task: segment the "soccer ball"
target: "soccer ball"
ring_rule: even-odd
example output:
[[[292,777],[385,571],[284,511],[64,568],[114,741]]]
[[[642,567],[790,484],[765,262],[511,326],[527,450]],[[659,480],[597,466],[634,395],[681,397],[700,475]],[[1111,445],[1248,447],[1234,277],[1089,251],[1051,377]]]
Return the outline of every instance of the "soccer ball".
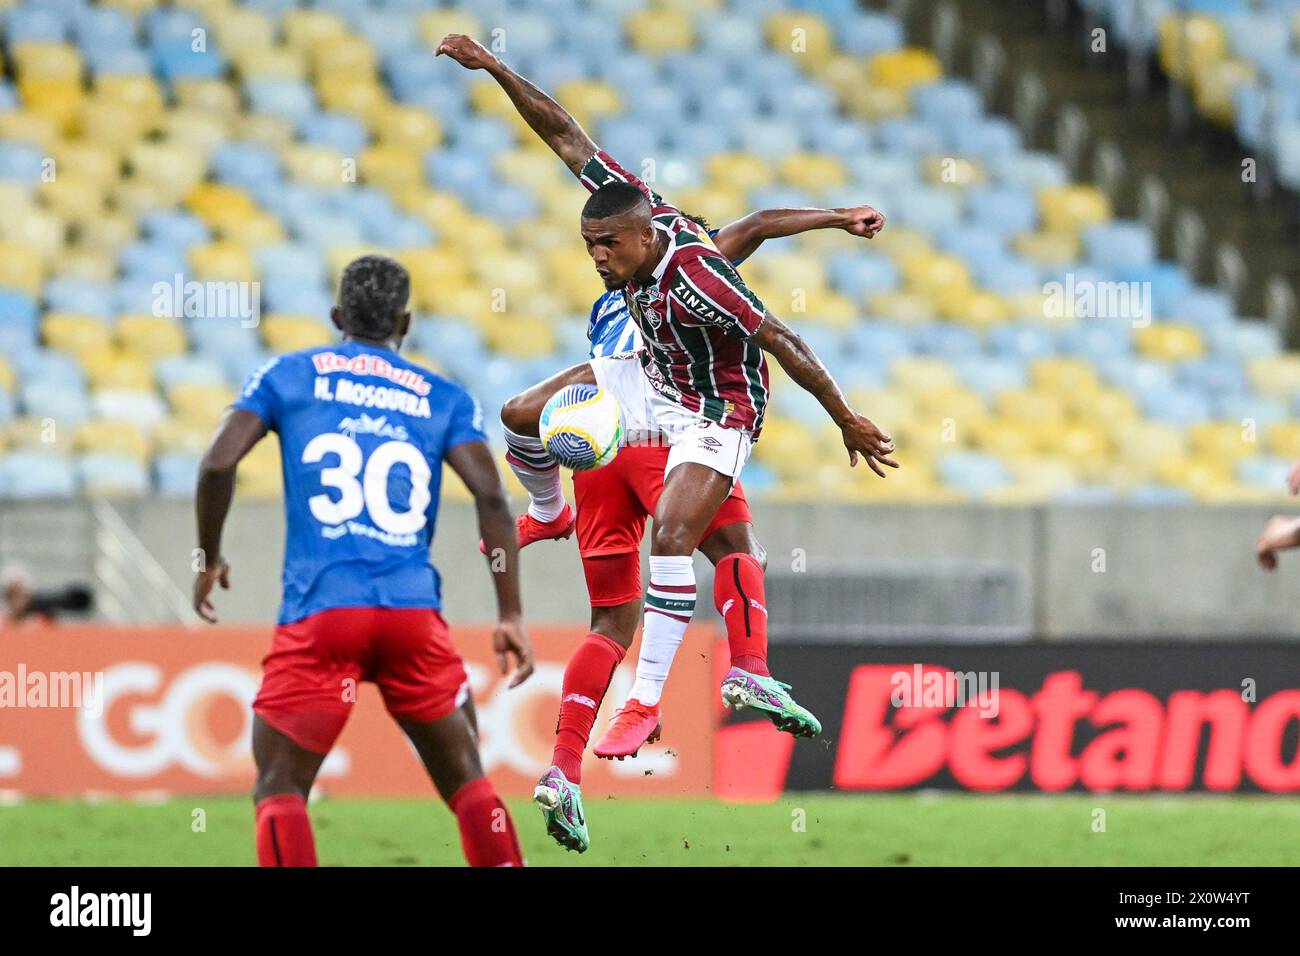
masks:
[[[588,384],[575,384],[560,390],[546,403],[539,420],[540,436],[549,453],[562,464],[574,470],[591,470],[608,464],[617,454],[622,434],[618,403],[610,393]]]

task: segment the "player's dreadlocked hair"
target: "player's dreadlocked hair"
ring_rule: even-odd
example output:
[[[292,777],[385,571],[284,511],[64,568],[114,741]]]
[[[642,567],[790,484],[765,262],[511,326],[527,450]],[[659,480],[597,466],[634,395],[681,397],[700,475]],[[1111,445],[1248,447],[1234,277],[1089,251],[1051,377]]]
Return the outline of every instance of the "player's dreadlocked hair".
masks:
[[[712,226],[704,216],[683,212],[682,215],[687,219],[695,223],[707,232],[712,230]]]
[[[644,203],[649,208],[649,203],[644,193],[637,187],[629,183],[615,181],[603,185],[591,194],[583,208],[581,216],[587,219],[602,219],[623,214]]]
[[[344,332],[367,339],[384,340],[392,336],[408,302],[410,285],[409,275],[403,266],[389,257],[378,255],[365,255],[351,262],[343,272],[339,293],[339,304]]]

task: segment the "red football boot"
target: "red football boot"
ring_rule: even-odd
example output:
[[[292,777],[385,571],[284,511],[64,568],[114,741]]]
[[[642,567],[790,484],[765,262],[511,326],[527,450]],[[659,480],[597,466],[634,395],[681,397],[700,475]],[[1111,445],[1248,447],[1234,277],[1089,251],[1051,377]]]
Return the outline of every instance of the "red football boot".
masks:
[[[526,511],[517,518],[517,538],[518,548],[523,548],[537,541],[551,539],[566,539],[571,536],[576,526],[576,515],[571,505],[566,502],[563,510],[558,517],[549,522],[543,523],[534,518]],[[487,547],[481,538],[478,547],[482,554],[487,554]]]
[[[598,758],[623,760],[627,756],[636,756],[642,745],[659,741],[662,729],[659,705],[646,705],[635,699],[630,699],[617,712],[609,728],[592,750]]]

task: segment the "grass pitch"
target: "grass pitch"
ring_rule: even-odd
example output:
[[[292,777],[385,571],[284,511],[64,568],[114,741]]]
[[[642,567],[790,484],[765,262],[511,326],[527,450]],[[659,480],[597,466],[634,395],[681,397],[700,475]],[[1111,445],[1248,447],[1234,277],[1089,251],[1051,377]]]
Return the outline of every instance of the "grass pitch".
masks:
[[[1300,865],[1300,842],[1281,837],[1300,827],[1300,803],[1267,797],[1014,796],[918,795],[794,795],[771,804],[727,804],[712,800],[659,801],[591,798],[586,806],[593,847],[583,855],[563,851],[545,835],[539,811],[527,799],[509,802],[530,866],[922,865],[1173,865]],[[252,805],[246,798],[194,797],[156,803],[35,801],[0,806],[0,866],[254,865]],[[327,798],[311,804],[322,865],[363,866],[463,865],[454,819],[438,801]],[[1098,811],[1104,811],[1104,831],[1097,831]]]

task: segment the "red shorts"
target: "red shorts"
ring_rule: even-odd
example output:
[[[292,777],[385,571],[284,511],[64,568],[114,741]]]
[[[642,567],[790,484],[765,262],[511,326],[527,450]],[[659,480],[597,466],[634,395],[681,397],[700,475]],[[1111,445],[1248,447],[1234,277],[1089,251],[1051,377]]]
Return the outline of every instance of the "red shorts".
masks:
[[[447,716],[463,702],[468,690],[466,670],[449,637],[448,627],[436,610],[357,607],[326,610],[276,628],[270,653],[263,660],[264,677],[252,708],[257,715],[305,749],[318,753],[328,753],[347,721],[361,680],[377,684],[389,713],[400,721],[428,722]]]
[[[664,483],[664,472],[670,449],[667,445],[648,444],[623,447],[611,463],[599,469],[573,472],[577,538],[593,607],[618,605],[641,597],[640,550],[647,520],[654,514]],[[741,483],[737,481],[700,540],[728,525],[752,520]]]

